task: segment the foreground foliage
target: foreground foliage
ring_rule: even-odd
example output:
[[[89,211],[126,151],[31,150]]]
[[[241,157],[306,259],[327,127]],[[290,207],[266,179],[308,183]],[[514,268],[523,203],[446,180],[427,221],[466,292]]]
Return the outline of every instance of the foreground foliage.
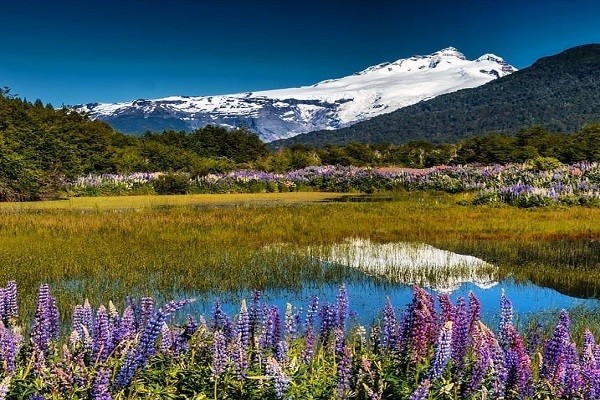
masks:
[[[101,400],[135,398],[293,399],[308,398],[369,399],[538,399],[596,399],[600,397],[600,348],[591,332],[586,330],[582,344],[572,342],[570,317],[565,310],[561,312],[553,333],[545,336],[538,325],[520,333],[513,323],[512,305],[503,293],[498,327],[495,333],[480,320],[481,306],[473,293],[452,303],[447,295],[433,296],[415,285],[411,303],[402,311],[386,301],[378,321],[368,328],[352,324],[352,315],[345,287],[341,285],[335,304],[322,304],[313,296],[305,312],[288,304],[285,310],[263,303],[259,292],[254,292],[249,308],[243,301],[239,313],[231,318],[216,302],[209,320],[191,315],[183,325],[173,324],[171,316],[193,300],[171,301],[158,308],[151,297],[128,301],[121,314],[111,302],[94,310],[87,301],[74,307],[67,337],[60,334],[60,318],[56,302],[45,283],[39,287],[34,322],[27,333],[20,329],[16,285],[12,280],[0,292],[0,350],[2,378],[0,385],[0,399],[88,399]]]

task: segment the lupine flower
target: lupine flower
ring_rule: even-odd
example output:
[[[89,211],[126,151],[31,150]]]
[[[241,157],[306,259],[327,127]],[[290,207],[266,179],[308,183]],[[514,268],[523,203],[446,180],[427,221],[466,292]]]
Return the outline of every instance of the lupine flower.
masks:
[[[448,294],[445,293],[438,296],[438,300],[440,305],[441,311],[440,325],[443,326],[446,322],[450,321],[454,321],[455,315],[455,309]],[[387,305],[387,298],[386,300],[386,307]]]
[[[410,330],[411,359],[416,365],[427,355],[429,347],[435,339],[435,313],[431,296],[422,288],[415,286],[413,289],[414,294]]]
[[[112,350],[112,332],[109,325],[108,315],[105,307],[102,304],[98,309],[96,314],[94,328],[93,353],[96,359],[103,361],[105,361]]]
[[[324,340],[329,337],[332,330],[336,324],[336,320],[337,320],[335,307],[331,305],[327,304],[323,304],[319,312],[321,320],[320,333]]]
[[[319,308],[319,301],[318,297],[313,295],[311,297],[307,311],[305,326],[306,328],[315,326],[315,321]]]
[[[22,337],[6,327],[2,321],[0,321],[0,359],[4,368],[5,374],[13,374],[16,364],[16,359],[20,345],[21,345]]]
[[[275,392],[277,399],[284,399],[287,391],[290,380],[284,373],[282,369],[280,364],[272,356],[267,358],[266,368],[267,374],[270,376],[274,386]]]
[[[383,319],[382,334],[381,343],[383,347],[388,349],[392,349],[396,348],[398,340],[398,329],[396,317],[394,308],[391,303],[389,297],[386,297],[385,303],[383,311]]]
[[[336,297],[337,327],[344,330],[346,326],[346,321],[348,317],[349,313],[349,303],[347,291],[345,285],[341,283],[338,294]]]
[[[304,363],[309,363],[312,359],[315,353],[316,349],[316,336],[313,327],[309,325],[305,332],[304,347],[302,353],[301,358]]]
[[[8,282],[4,290],[4,309],[5,315],[8,320],[17,318],[18,316],[17,286],[16,281],[13,280]]]
[[[507,359],[506,363],[508,371],[508,381],[507,385],[513,388],[518,393],[525,397],[530,395],[532,391],[532,382],[531,363],[520,335],[512,325],[508,325],[508,331],[509,349],[506,351]]]
[[[213,341],[211,349],[213,358],[212,367],[212,376],[215,381],[224,373],[228,363],[227,356],[225,336],[221,332],[220,330],[216,330],[213,335]]]
[[[468,319],[470,324],[469,327],[469,336],[473,335],[475,329],[479,321],[481,312],[481,306],[480,302],[474,294],[473,292],[469,292],[469,317]]]
[[[244,346],[239,335],[231,344],[231,356],[236,373],[238,378],[245,378],[248,367],[248,362],[246,354],[246,346]]]
[[[337,380],[336,391],[338,395],[338,398],[342,399],[346,398],[348,393],[350,389],[350,382],[352,371],[351,372],[352,364],[352,353],[350,347],[346,346],[343,346],[340,359],[337,365]]]
[[[427,379],[422,382],[412,394],[409,399],[410,400],[423,400],[427,399],[429,393],[430,385],[430,381]]]
[[[282,364],[287,361],[289,348],[288,343],[284,340],[279,340],[275,347],[275,357],[278,362]]]
[[[470,398],[472,394],[480,390],[481,386],[488,371],[493,363],[491,351],[487,338],[487,333],[484,325],[479,320],[474,328],[472,341],[477,358],[475,364],[472,368],[469,381],[463,388],[461,393],[463,398]]]
[[[240,312],[237,318],[237,324],[236,328],[239,335],[241,339],[241,343],[245,348],[249,346],[250,342],[250,333],[251,335],[250,326],[250,320],[245,300],[242,300]]]
[[[110,371],[106,369],[100,369],[97,373],[93,383],[92,392],[92,400],[113,400],[109,390]]]
[[[558,322],[552,337],[546,343],[544,347],[544,352],[543,363],[541,373],[542,378],[547,379],[552,379],[556,373],[556,369],[563,354],[571,342],[570,337],[570,319],[568,314],[565,310],[561,310]]]
[[[286,309],[285,318],[286,336],[293,339],[297,338],[298,329],[300,322],[300,316],[298,311],[294,312],[291,304],[287,302]]]
[[[469,334],[471,323],[465,302],[463,298],[459,296],[455,310],[452,338],[453,344],[452,349],[453,373],[458,379],[462,376],[467,349],[469,342]]]
[[[139,309],[140,307],[139,316],[139,326],[142,330],[145,327],[152,316],[154,312],[154,299],[151,297],[141,297],[140,302]]]
[[[499,330],[499,342],[502,348],[506,350],[508,347],[510,341],[509,326],[512,326],[513,320],[513,309],[512,305],[510,301],[507,297],[503,289],[501,295],[500,319]]]
[[[453,337],[453,321],[449,321],[444,324],[435,345],[435,349],[434,358],[429,371],[429,379],[434,380],[441,376],[451,356]]]
[[[52,336],[51,325],[51,297],[48,285],[46,284],[41,284],[38,291],[38,296],[35,317],[35,321],[31,338],[35,348],[43,352],[47,351]]]
[[[154,352],[154,345],[160,333],[161,328],[163,324],[169,316],[194,300],[182,300],[178,301],[171,301],[167,303],[154,314],[148,321],[141,336],[137,347],[130,351],[116,377],[114,386],[118,389],[124,388],[129,385],[133,376],[137,369],[145,365],[148,359]]]
[[[160,350],[162,353],[169,354],[173,346],[173,335],[171,330],[169,326],[164,322],[161,328],[161,335]]]

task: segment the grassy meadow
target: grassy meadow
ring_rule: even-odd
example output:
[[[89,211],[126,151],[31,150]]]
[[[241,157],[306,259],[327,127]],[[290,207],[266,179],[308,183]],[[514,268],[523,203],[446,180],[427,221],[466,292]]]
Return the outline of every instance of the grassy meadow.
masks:
[[[294,252],[310,245],[333,244],[352,237],[370,238],[373,242],[425,242],[443,249],[476,256],[500,266],[501,274],[511,273],[518,279],[530,279],[572,294],[594,296],[600,284],[600,223],[600,209],[586,207],[523,209],[501,205],[477,206],[463,205],[466,195],[453,195],[434,192],[398,192],[391,201],[353,203],[325,201],[342,195],[327,193],[294,193],[79,198],[53,202],[0,204],[0,281],[16,280],[22,293],[33,293],[40,282],[50,283],[61,305],[81,303],[85,295],[95,304],[113,299],[120,302],[126,295],[158,295],[168,299],[180,293],[233,291],[250,288],[299,288],[302,281],[339,282],[351,272],[340,269],[325,270]],[[23,295],[23,301],[33,301],[33,295]],[[61,310],[64,318],[70,318],[70,310]],[[33,305],[23,305],[31,311]]]

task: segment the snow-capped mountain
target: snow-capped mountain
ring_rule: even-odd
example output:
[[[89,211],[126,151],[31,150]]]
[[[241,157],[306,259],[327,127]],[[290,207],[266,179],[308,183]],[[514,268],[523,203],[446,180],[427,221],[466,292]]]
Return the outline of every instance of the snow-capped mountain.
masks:
[[[313,85],[304,87],[213,96],[192,97],[176,96],[153,100],[138,100],[130,102],[107,104],[92,103],[74,107],[79,111],[88,113],[91,118],[104,120],[118,130],[129,133],[139,133],[146,130],[161,131],[165,129],[190,130],[210,124],[238,127],[246,127],[257,133],[266,142],[290,137],[313,130],[336,129],[383,114],[450,92],[479,86],[497,78],[510,74],[517,70],[501,58],[492,54],[486,54],[475,60],[468,60],[457,49],[450,47],[429,55],[412,57],[373,66],[347,77],[323,81]]]

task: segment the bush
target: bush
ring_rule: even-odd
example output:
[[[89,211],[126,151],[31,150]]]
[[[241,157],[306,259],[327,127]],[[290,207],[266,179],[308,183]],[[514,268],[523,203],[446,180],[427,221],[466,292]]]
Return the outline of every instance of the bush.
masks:
[[[188,175],[178,174],[166,174],[168,175],[163,175],[153,181],[153,185],[154,189],[157,194],[165,195],[170,194],[185,194],[189,193],[190,189],[190,181]]]

